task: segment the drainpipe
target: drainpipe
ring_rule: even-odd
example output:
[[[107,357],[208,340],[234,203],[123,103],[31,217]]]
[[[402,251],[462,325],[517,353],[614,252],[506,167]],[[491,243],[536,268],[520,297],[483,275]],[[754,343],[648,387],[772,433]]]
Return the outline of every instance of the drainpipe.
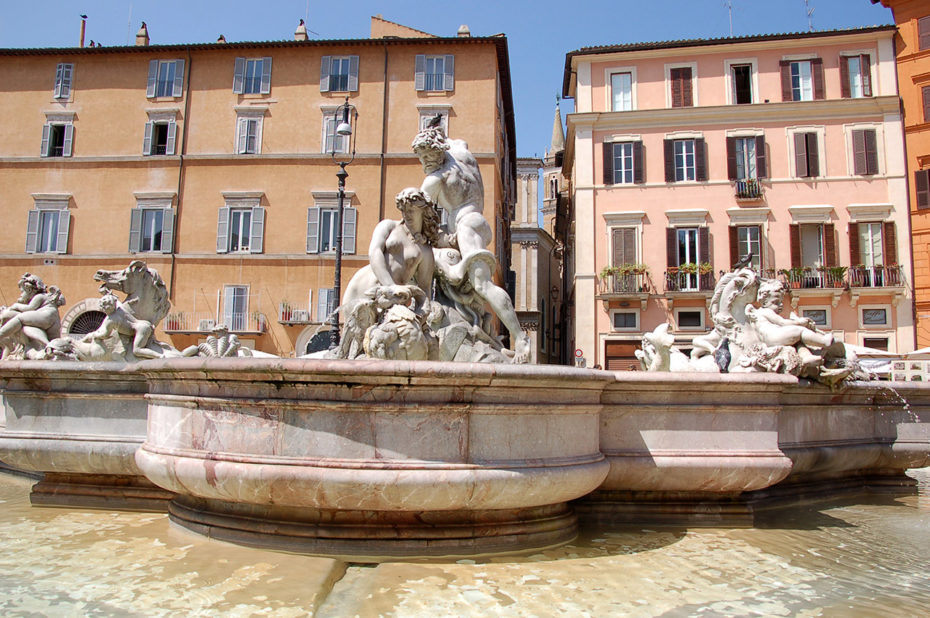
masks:
[[[385,216],[385,165],[386,137],[388,102],[388,89],[389,85],[388,74],[388,45],[383,41],[384,58],[383,75],[382,129],[381,130],[381,142],[379,168],[380,185],[379,202],[379,221],[384,220]]]
[[[186,152],[190,118],[190,99],[192,64],[192,57],[191,48],[187,46],[187,69],[185,91],[185,109],[184,114],[181,146],[179,156],[177,191],[177,206],[175,216],[175,220],[173,244],[171,248],[171,264],[168,290],[169,300],[174,300],[174,290],[176,279],[176,246],[178,241],[180,225],[182,220],[182,191],[184,175],[184,156]]]

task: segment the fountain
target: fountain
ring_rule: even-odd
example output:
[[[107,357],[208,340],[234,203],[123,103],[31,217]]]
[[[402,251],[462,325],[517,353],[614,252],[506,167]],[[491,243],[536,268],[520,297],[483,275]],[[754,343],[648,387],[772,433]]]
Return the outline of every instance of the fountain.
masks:
[[[806,320],[781,317],[781,285],[742,267],[722,278],[713,299],[714,331],[697,341],[691,358],[674,349],[666,326],[644,336],[641,373],[525,365],[528,343],[505,292],[493,283],[489,227],[482,214],[481,175],[466,145],[429,126],[413,142],[427,177],[420,188],[403,189],[396,198],[403,219],[380,222],[372,237],[370,266],[358,272],[348,285],[341,309],[345,326],[342,344],[322,358],[247,358],[232,335],[220,327],[207,344],[178,351],[154,338],[155,328],[168,310],[159,275],[138,261],[118,273],[99,271],[107,318],[97,331],[78,341],[60,338],[55,325],[61,292],[24,276],[20,303],[0,311],[0,386],[5,419],[0,430],[0,458],[6,465],[43,474],[31,493],[33,504],[166,511],[174,523],[204,535],[247,544],[367,560],[406,556],[469,556],[550,547],[568,542],[577,535],[578,519],[602,523],[633,522],[746,526],[771,505],[866,489],[914,491],[906,470],[930,465],[930,384],[895,384],[907,408],[877,382],[855,381],[856,367],[841,346]],[[509,330],[516,350],[506,350],[490,328],[494,316]],[[441,228],[434,204],[446,210],[449,223]]]

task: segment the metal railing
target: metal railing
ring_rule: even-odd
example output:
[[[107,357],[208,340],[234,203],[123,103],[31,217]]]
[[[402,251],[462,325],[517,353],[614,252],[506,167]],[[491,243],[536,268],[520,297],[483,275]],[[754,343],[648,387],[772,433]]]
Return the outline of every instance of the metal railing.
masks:
[[[602,292],[608,294],[636,294],[649,292],[648,275],[644,273],[625,273],[623,274],[614,274],[602,280]]]
[[[735,197],[738,199],[747,199],[745,200],[759,199],[763,197],[763,189],[761,184],[758,179],[734,180]]]
[[[665,272],[665,288],[667,292],[708,291],[714,289],[715,283],[715,278],[713,273],[695,273],[683,272],[675,270],[670,270]]]
[[[266,322],[264,314],[253,312],[248,314],[242,313],[234,313],[220,320],[216,319],[214,314],[210,312],[174,312],[167,315],[161,325],[165,332],[197,332],[208,333],[219,323],[224,324],[230,332],[264,332],[266,328]]]
[[[289,302],[280,302],[278,309],[278,321],[283,323],[294,324],[307,324],[311,322],[311,313],[309,308],[304,308]]]
[[[791,288],[811,289],[820,288],[836,288],[845,286],[845,281],[843,277],[838,277],[831,274],[827,271],[820,271],[812,269],[799,272],[789,272],[787,276],[787,282]]]
[[[902,285],[901,269],[899,265],[890,265],[886,266],[858,266],[849,268],[849,283],[851,287],[881,287],[898,286]]]

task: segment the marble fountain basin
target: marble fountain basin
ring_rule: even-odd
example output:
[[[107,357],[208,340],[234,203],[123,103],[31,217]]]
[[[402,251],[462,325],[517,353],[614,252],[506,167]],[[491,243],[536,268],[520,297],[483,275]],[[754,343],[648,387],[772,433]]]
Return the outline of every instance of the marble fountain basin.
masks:
[[[295,551],[369,559],[410,556],[460,556],[534,549],[565,543],[577,534],[579,517],[620,522],[751,524],[753,511],[763,505],[801,496],[826,496],[837,490],[883,487],[908,490],[905,469],[930,466],[930,385],[859,383],[835,391],[778,374],[702,375],[599,371],[552,366],[513,366],[458,363],[277,359],[191,359],[150,360],[131,365],[55,362],[5,362],[0,368],[0,385],[5,423],[0,429],[0,462],[45,475],[32,491],[34,504],[167,510],[173,523],[215,538]]]

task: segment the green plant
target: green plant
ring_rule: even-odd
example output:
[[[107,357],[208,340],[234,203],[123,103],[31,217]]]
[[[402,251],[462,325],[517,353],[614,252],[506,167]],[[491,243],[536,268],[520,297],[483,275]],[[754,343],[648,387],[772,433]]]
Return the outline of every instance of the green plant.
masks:
[[[842,280],[845,276],[849,268],[845,266],[831,266],[833,267],[828,267],[827,272],[830,277],[836,280]]]
[[[604,266],[599,273],[599,277],[602,279],[608,279],[614,275],[619,274],[619,270],[615,267],[611,266]]]
[[[633,273],[639,275],[643,275],[648,274],[649,270],[648,265],[639,263],[632,265]]]
[[[679,265],[678,272],[686,274],[696,274],[698,271],[698,265],[690,262]]]
[[[708,262],[703,262],[699,264],[698,269],[699,273],[703,275],[709,274],[713,272],[713,266]]]

